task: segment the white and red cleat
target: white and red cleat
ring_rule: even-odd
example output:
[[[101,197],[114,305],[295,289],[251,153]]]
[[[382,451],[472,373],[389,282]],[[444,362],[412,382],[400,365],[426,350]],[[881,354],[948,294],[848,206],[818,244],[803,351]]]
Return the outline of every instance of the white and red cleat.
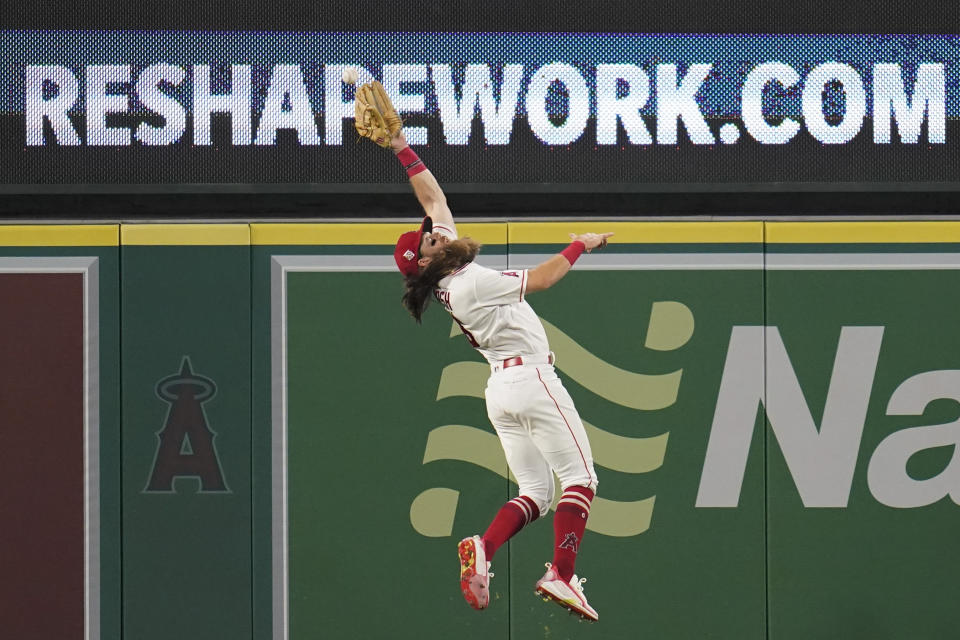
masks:
[[[484,544],[480,536],[475,535],[464,539],[458,544],[458,552],[460,563],[460,581],[461,589],[465,599],[470,606],[478,610],[485,609],[489,603],[489,579],[493,574],[489,572],[490,563],[486,561]]]
[[[569,582],[564,581],[552,567],[550,563],[546,563],[547,571],[543,577],[537,582],[535,592],[546,600],[552,600],[584,619],[593,622],[598,621],[598,614],[588,603],[581,586],[587,580],[573,575]]]

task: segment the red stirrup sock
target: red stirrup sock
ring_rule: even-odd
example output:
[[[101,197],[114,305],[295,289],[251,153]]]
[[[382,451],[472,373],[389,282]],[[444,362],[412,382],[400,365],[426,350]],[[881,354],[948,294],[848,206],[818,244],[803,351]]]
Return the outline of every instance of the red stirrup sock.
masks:
[[[497,549],[525,526],[539,517],[540,512],[534,501],[526,496],[520,496],[504,504],[499,511],[483,536],[487,560],[492,558]]]
[[[409,178],[421,172],[426,170],[425,166],[414,151],[409,146],[397,152],[396,156],[403,166],[407,173]]]
[[[571,486],[564,491],[558,503],[554,519],[555,548],[554,552],[553,567],[563,580],[569,582],[574,573],[576,558],[586,525],[594,492],[587,487],[579,486]]]

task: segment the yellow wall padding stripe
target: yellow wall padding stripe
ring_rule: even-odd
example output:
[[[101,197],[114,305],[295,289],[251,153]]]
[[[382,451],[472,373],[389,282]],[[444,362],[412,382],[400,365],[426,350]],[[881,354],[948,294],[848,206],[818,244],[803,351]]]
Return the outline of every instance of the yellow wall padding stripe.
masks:
[[[68,225],[38,224],[36,225],[0,225],[0,246],[117,246],[119,241],[119,225]]]
[[[766,240],[770,243],[953,243],[960,242],[960,222],[946,221],[866,221],[864,222],[770,222],[766,224]]]
[[[561,222],[514,222],[509,225],[509,243],[524,244],[561,244],[569,241],[569,233],[604,232],[614,232],[611,243],[763,243],[763,222],[601,222],[593,221],[585,222],[572,220]]]
[[[383,245],[394,246],[402,233],[417,229],[419,223],[415,221],[410,223],[330,223],[326,224],[286,223],[251,224],[252,244],[257,245]],[[507,223],[464,223],[456,225],[459,237],[470,237],[483,244],[495,245],[507,243]]]
[[[250,225],[246,224],[123,224],[121,228],[121,243],[125,245],[250,245]]]
[[[489,245],[504,245],[508,241],[518,244],[562,244],[569,240],[569,233],[614,231],[613,243],[762,243],[765,229],[768,243],[960,243],[960,221],[770,222],[751,221],[709,222],[606,222],[570,220],[558,222],[466,223],[458,225],[459,234]],[[121,242],[126,245],[393,245],[400,234],[416,228],[417,222],[407,223],[325,223],[314,224],[288,223],[222,224],[79,224],[75,225],[45,224],[0,225],[0,246],[116,246]]]

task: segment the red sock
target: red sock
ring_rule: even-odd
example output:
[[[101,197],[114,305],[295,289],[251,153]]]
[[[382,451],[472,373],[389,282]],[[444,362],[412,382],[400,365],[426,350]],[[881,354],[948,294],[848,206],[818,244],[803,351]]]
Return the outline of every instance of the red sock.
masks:
[[[577,553],[584,533],[594,492],[588,488],[581,486],[571,486],[564,491],[558,503],[554,519],[555,546],[553,563],[553,567],[562,580],[569,581],[573,576]]]
[[[483,536],[485,547],[486,557],[488,561],[492,558],[497,549],[525,526],[537,518],[540,513],[539,509],[531,498],[522,495],[503,505]]]

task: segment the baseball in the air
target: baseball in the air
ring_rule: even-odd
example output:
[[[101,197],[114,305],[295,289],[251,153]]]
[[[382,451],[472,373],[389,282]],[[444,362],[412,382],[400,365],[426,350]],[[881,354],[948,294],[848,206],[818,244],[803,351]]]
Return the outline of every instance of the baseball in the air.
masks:
[[[349,66],[344,68],[342,76],[343,81],[348,84],[353,85],[358,81],[358,72],[357,67]]]

